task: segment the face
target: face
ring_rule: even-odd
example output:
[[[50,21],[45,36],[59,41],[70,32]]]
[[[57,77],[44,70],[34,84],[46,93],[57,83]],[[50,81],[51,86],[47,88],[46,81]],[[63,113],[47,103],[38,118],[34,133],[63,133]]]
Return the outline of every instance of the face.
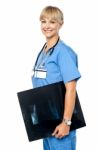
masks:
[[[47,18],[45,18],[41,20],[41,28],[42,32],[45,36],[47,39],[51,38],[58,35],[60,27],[61,27],[61,25],[58,21],[49,19]]]

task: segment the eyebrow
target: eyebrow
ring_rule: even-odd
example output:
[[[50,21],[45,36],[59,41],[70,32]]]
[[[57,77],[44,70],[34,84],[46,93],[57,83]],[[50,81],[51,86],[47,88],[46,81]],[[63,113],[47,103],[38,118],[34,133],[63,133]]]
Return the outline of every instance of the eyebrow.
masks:
[[[57,19],[56,19],[52,18],[54,19],[49,19],[49,21],[57,21]],[[40,21],[46,20],[46,18],[42,18]]]

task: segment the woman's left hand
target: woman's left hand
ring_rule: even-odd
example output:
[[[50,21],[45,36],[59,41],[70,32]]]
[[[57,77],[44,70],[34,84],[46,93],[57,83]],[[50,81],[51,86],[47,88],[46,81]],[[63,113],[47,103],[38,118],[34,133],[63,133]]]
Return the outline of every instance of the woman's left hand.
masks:
[[[61,123],[57,126],[52,134],[52,136],[55,136],[57,138],[62,138],[67,135],[68,135],[70,130],[70,126],[67,125],[63,122]]]

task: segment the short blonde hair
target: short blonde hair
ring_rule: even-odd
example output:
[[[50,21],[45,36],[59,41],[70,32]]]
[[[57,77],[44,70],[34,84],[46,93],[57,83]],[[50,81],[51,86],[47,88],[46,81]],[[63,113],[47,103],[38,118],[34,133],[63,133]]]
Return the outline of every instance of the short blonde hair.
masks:
[[[63,14],[61,10],[57,7],[52,6],[48,6],[44,8],[41,13],[40,17],[40,21],[45,18],[49,18],[49,19],[58,21],[60,24],[63,24],[64,20],[63,18]]]

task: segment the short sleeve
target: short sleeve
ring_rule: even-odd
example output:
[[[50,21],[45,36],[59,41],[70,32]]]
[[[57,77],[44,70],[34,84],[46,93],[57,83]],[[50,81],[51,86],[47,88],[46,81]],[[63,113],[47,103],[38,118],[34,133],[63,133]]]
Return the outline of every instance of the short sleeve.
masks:
[[[78,80],[81,76],[80,71],[79,73],[78,69],[77,65],[78,67],[78,62],[76,53],[70,49],[65,48],[61,48],[63,49],[60,49],[58,56],[58,63],[61,75],[64,83],[66,83],[73,80]]]

